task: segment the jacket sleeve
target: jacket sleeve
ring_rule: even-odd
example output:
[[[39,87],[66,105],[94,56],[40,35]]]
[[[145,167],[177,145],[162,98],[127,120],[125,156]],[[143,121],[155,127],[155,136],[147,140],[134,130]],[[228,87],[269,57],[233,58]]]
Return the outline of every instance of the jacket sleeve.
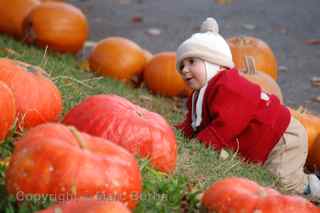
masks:
[[[191,138],[193,135],[193,130],[191,126],[192,121],[191,114],[191,107],[192,101],[191,96],[188,100],[187,104],[188,112],[187,112],[185,120],[181,123],[175,126],[177,129],[181,130],[184,135],[189,138]]]
[[[236,144],[229,144],[232,142],[234,143],[237,136],[242,130],[246,128],[252,116],[253,107],[248,98],[244,97],[235,90],[228,89],[222,85],[213,93],[208,96],[208,106],[210,115],[214,118],[204,129],[197,134],[197,138],[202,142],[208,146],[213,146],[213,148],[218,150],[225,147],[234,147]]]

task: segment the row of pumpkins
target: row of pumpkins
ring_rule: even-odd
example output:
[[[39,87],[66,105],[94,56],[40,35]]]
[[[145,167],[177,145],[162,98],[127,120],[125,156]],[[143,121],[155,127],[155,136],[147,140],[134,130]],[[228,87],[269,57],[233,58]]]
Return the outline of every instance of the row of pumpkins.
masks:
[[[139,201],[142,191],[142,176],[135,155],[148,158],[154,168],[166,173],[170,173],[175,170],[177,155],[176,139],[171,127],[162,116],[134,104],[124,98],[114,95],[96,95],[88,97],[70,110],[65,116],[61,122],[57,122],[62,109],[62,100],[59,90],[40,68],[19,61],[4,58],[0,60],[0,87],[1,139],[5,138],[10,128],[16,119],[17,131],[28,129],[25,134],[14,142],[15,147],[6,171],[5,180],[7,191],[11,194],[19,196],[19,200],[26,199],[32,195],[44,195],[62,202],[40,212],[115,212],[129,212],[135,208]],[[319,212],[319,209],[308,201],[298,196],[286,196],[270,188],[265,188],[250,180],[243,178],[232,177],[215,182],[205,191],[201,200],[204,207],[215,212],[228,212],[239,209],[248,212],[270,210],[270,204],[275,212]],[[246,205],[239,205],[243,200],[247,200]]]

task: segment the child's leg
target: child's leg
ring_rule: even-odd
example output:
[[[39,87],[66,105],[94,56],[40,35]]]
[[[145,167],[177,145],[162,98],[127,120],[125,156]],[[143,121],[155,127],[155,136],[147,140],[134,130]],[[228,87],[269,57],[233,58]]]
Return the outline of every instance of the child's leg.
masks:
[[[270,153],[266,162],[265,163],[266,168],[272,172],[275,175],[279,177],[286,188],[290,191],[298,193],[303,193],[306,185],[308,184],[308,175],[303,172],[304,165],[307,157],[308,151],[307,134],[305,129],[302,124],[292,117],[289,125],[283,136],[278,143],[273,149]]]

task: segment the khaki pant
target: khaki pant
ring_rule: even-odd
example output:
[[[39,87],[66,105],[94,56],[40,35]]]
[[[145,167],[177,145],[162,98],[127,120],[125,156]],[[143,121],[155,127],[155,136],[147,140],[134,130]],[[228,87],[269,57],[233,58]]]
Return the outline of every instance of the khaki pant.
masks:
[[[302,193],[306,184],[308,183],[308,175],[304,173],[304,166],[307,156],[308,152],[308,148],[307,135],[306,131],[302,124],[297,120],[291,116],[291,120],[289,125],[283,136],[281,138],[278,143],[272,150],[269,155],[267,160],[264,165],[270,172],[279,177],[281,181],[288,190],[292,192],[298,193]]]

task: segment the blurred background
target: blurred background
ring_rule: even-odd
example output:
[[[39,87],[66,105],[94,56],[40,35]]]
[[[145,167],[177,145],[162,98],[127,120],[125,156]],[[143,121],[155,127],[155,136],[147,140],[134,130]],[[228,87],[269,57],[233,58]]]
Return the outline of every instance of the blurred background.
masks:
[[[320,69],[320,26],[318,20],[320,20],[320,0],[314,0],[301,1],[295,0],[218,0],[91,0],[69,0],[68,2],[80,8],[88,18],[90,28],[89,41],[96,41],[112,36],[122,36],[134,41],[154,54],[163,51],[175,51],[178,45],[192,34],[198,31],[201,23],[206,17],[211,16],[217,19],[220,29],[220,33],[226,38],[243,35],[252,36],[261,39],[267,43],[275,54],[278,63],[279,75],[277,81],[281,87],[286,104],[293,107],[304,106],[312,111],[320,113],[320,89],[319,85]],[[87,47],[86,52],[90,52],[90,47]]]

